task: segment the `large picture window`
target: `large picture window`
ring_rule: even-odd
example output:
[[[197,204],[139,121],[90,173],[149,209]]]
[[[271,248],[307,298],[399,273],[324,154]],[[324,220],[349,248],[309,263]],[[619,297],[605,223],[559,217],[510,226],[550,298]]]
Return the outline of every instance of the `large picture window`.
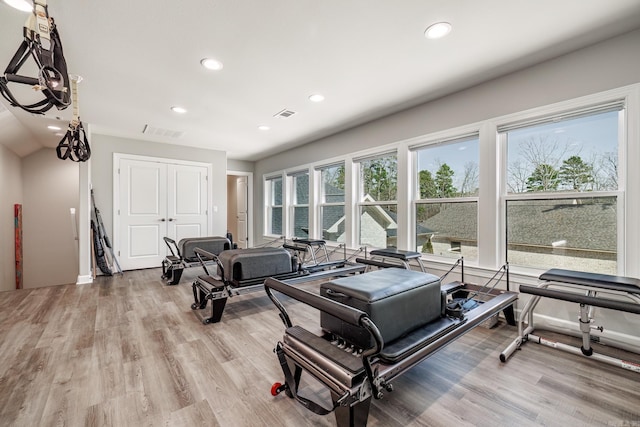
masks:
[[[266,209],[266,219],[265,230],[268,235],[283,235],[283,178],[279,176],[277,177],[269,178],[265,180],[265,199],[267,202],[265,207]]]
[[[502,128],[500,134],[507,147],[506,182],[506,218],[507,260],[514,265],[545,269],[553,267],[612,274],[617,274],[617,255],[619,227],[618,213],[622,195],[619,186],[618,155],[621,135],[620,127],[623,117],[623,103],[614,103],[539,120],[533,123]]]
[[[343,163],[336,165],[326,166],[319,169],[321,186],[320,193],[319,214],[320,212],[320,222],[322,229],[321,235],[323,240],[345,243],[345,167]]]
[[[417,252],[455,258],[463,257],[470,260],[477,260],[477,236],[478,218],[477,199],[479,187],[479,170],[478,139],[477,134],[469,137],[460,138],[431,144],[414,149],[416,162],[415,242]]]
[[[397,247],[397,183],[398,179],[397,172],[397,157],[395,153],[359,160],[360,186],[359,217],[359,235],[360,245],[378,248]]]

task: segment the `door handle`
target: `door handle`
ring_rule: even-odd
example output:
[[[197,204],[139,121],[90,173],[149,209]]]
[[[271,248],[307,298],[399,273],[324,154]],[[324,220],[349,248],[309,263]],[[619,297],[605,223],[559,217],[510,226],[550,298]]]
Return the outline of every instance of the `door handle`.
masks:
[[[167,220],[165,218],[161,218],[160,220],[159,218],[159,221],[164,222]]]
[[[168,221],[172,222],[172,221],[176,220],[173,218],[169,218]]]

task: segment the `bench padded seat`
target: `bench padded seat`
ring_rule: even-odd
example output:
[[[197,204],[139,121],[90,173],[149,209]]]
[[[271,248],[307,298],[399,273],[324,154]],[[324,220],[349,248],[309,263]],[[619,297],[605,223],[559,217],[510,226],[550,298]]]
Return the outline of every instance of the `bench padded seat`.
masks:
[[[603,289],[633,293],[640,293],[640,279],[618,276],[561,269],[551,269],[539,276],[540,280],[564,283],[588,286],[597,287]]]
[[[321,295],[366,312],[379,329],[385,343],[389,343],[426,324],[442,316],[442,302],[440,280],[436,275],[398,268],[388,268],[367,273],[338,279],[322,284],[320,288]],[[321,327],[330,332],[361,348],[369,348],[374,344],[366,331],[343,322],[336,318],[325,313],[321,313]]]

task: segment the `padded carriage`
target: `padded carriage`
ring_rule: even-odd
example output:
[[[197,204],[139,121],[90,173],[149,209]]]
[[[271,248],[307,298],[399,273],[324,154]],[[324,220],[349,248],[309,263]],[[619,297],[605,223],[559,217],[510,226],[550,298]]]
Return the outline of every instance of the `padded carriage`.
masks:
[[[225,251],[219,254],[218,274],[224,281],[236,286],[244,286],[262,282],[266,277],[277,276],[293,273],[297,271],[297,262],[286,249],[273,247],[262,247],[264,248],[241,249],[237,249]]]

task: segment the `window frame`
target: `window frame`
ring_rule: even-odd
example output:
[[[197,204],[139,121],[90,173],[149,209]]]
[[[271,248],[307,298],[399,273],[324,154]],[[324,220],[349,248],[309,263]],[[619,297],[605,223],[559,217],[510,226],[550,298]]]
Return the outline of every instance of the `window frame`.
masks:
[[[389,150],[379,152],[374,154],[352,159],[355,167],[355,172],[354,176],[358,178],[357,189],[357,197],[355,205],[355,217],[353,222],[356,226],[356,231],[355,236],[357,244],[361,246],[373,247],[362,242],[362,210],[367,207],[382,207],[386,206],[395,207],[396,217],[396,247],[400,231],[398,227],[399,219],[398,204],[400,181],[400,175],[398,170],[399,166],[399,154],[397,149]],[[395,157],[396,167],[396,175],[395,182],[396,188],[395,190],[396,196],[395,200],[370,201],[365,200],[366,197],[364,183],[362,178],[363,174],[363,163],[369,161],[383,158],[391,156]],[[387,235],[385,248],[389,246],[389,239]]]
[[[476,224],[479,225],[480,221],[479,203],[481,158],[480,153],[480,131],[476,129],[469,131],[465,130],[457,133],[453,132],[447,135],[440,135],[440,137],[421,142],[410,146],[412,167],[411,172],[412,187],[411,208],[411,217],[412,235],[410,240],[412,244],[411,248],[417,248],[417,230],[416,232],[418,214],[417,210],[419,205],[434,204],[476,203]],[[478,194],[475,196],[464,196],[441,198],[421,198],[420,189],[420,182],[418,164],[419,153],[430,148],[445,146],[467,141],[475,139],[478,147]],[[449,257],[442,255],[425,253],[421,252],[423,257],[437,261],[452,260],[453,257]],[[465,262],[477,263],[478,257],[474,258],[465,258]],[[476,228],[476,247],[479,251],[478,225]]]
[[[283,233],[277,234],[273,232],[273,212],[274,208],[279,208],[281,213],[281,221],[282,231],[285,231],[285,214],[284,210],[285,202],[285,188],[284,186],[285,180],[282,174],[277,175],[272,175],[264,177],[264,198],[265,202],[264,207],[264,227],[265,235],[271,237],[276,236],[280,237]],[[279,179],[282,193],[282,204],[275,204],[274,181],[278,181]]]
[[[311,175],[308,169],[287,173],[286,180],[287,184],[286,187],[288,195],[286,199],[288,201],[287,206],[287,231],[286,236],[290,236],[293,238],[304,238],[309,239],[312,235],[310,220],[311,202]],[[307,236],[296,236],[295,230],[296,226],[296,217],[295,212],[297,208],[304,208],[307,207]],[[307,203],[298,203],[297,184],[296,186],[297,179],[301,176],[307,176]]]
[[[344,221],[346,221],[347,212],[346,209],[346,199],[348,186],[346,180],[346,161],[328,164],[318,166],[314,169],[314,173],[317,178],[317,191],[318,197],[316,205],[316,209],[318,221],[317,230],[317,234],[322,239],[329,242],[341,243],[345,243],[338,240],[333,240],[326,238],[323,227],[324,223],[323,212],[324,208],[329,207],[338,207],[342,206],[343,210]],[[342,202],[327,202],[324,187],[323,172],[334,167],[343,168],[345,173],[344,194]],[[345,231],[345,240],[348,234]]]
[[[595,97],[587,97],[590,102],[580,102],[576,100],[558,105],[542,107],[528,114],[524,112],[513,116],[513,120],[505,120],[496,126],[496,139],[501,155],[501,160],[498,168],[500,177],[500,206],[499,210],[501,223],[500,232],[500,252],[503,259],[508,261],[507,205],[509,201],[543,200],[561,200],[587,198],[598,198],[615,197],[617,210],[616,223],[617,252],[616,261],[616,274],[624,276],[626,269],[627,225],[625,221],[626,213],[626,183],[628,158],[626,149],[629,143],[627,129],[629,117],[628,112],[629,108],[627,96],[612,95],[593,102]],[[574,190],[538,191],[513,193],[509,193],[507,182],[509,178],[508,165],[508,140],[507,135],[509,131],[552,122],[559,118],[571,119],[612,111],[610,105],[622,105],[618,112],[618,138],[617,145],[618,161],[617,165],[618,183],[617,190],[578,191]],[[513,264],[509,267],[514,271],[527,275],[539,275],[545,270],[538,267]]]

